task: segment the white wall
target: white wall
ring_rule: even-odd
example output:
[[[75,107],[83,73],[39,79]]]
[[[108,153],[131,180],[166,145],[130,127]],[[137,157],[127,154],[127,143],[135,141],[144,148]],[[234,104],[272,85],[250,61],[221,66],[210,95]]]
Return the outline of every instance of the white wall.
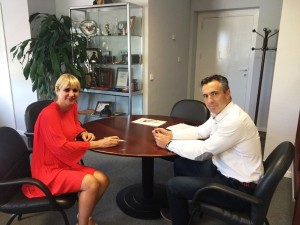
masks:
[[[25,129],[24,114],[26,106],[30,103],[36,100],[36,95],[31,90],[31,81],[26,81],[22,73],[22,68],[17,60],[12,61],[12,54],[9,52],[12,47],[24,40],[30,38],[30,32],[28,20],[29,16],[28,13],[27,0],[19,0],[18,3],[8,0],[0,0],[2,7],[2,17],[4,26],[4,30],[6,50],[6,56],[2,51],[1,56],[1,62],[0,66],[3,73],[1,76],[6,78],[1,85],[7,85],[5,93],[0,92],[0,102],[1,112],[0,116],[1,118],[5,117],[5,121],[1,121],[1,125],[13,127],[21,133],[23,133]],[[10,100],[10,102],[4,103],[3,99]],[[3,105],[9,108],[2,108]],[[8,88],[8,86],[11,93],[11,97]],[[10,113],[4,117],[4,114]],[[8,62],[3,64],[2,62]],[[12,87],[9,87],[10,83]]]
[[[28,7],[29,15],[30,15],[37,12],[44,13],[55,14],[56,10],[55,6],[55,2],[54,1],[50,1],[32,0],[27,0],[28,2]]]
[[[278,46],[271,97],[270,109],[267,132],[267,138],[265,148],[265,158],[281,141],[288,141],[295,142],[296,133],[296,129],[300,108],[300,94],[299,90],[300,78],[300,65],[299,61],[300,49],[300,43],[299,41],[300,33],[298,21],[300,21],[300,16],[299,12],[300,6],[300,1],[288,0],[283,0],[282,17],[280,27],[280,33],[278,41]]]
[[[177,0],[165,0],[163,1],[149,1],[149,34],[148,38],[149,44],[148,61],[149,67],[148,76],[151,72],[154,77],[154,81],[149,81],[149,77],[145,77],[148,79],[148,113],[152,114],[169,115],[174,104],[178,101],[187,97],[187,81],[189,41],[189,30],[190,6],[189,1]],[[181,62],[177,62],[179,56],[181,58]],[[172,40],[172,35],[175,35],[175,40]]]
[[[0,2],[0,70],[2,85],[0,89],[0,126],[4,126],[5,125],[11,127],[15,127],[15,119],[13,107],[13,101],[11,89],[11,85],[8,66],[6,46],[5,37],[4,26],[2,14],[2,7]]]

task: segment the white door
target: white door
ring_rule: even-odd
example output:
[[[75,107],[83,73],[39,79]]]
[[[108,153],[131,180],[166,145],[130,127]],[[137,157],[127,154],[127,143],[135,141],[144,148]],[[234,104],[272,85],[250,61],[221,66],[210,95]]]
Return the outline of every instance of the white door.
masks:
[[[203,78],[209,75],[216,74],[220,74],[226,76],[228,79],[233,101],[246,111],[248,111],[248,105],[251,88],[253,59],[254,53],[251,49],[255,44],[255,34],[251,31],[257,27],[258,10],[252,9],[250,10],[240,10],[205,13],[199,13],[198,19],[197,42],[196,58],[194,98],[199,100],[203,100],[200,83]]]

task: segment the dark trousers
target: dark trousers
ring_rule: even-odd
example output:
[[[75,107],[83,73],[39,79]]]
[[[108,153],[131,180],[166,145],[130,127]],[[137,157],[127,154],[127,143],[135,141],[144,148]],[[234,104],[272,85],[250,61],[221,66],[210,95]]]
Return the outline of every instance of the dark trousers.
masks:
[[[202,186],[209,182],[214,182],[226,185],[247,193],[253,193],[254,189],[241,186],[234,179],[228,178],[219,173],[211,160],[201,161],[194,161],[179,157],[174,162],[174,173],[175,177],[170,179],[167,183],[167,192],[173,225],[184,225],[188,224],[189,218],[189,209],[188,200],[192,199],[195,192]],[[240,210],[246,207],[249,207],[249,204],[226,194],[214,191],[207,191],[201,200],[204,202],[210,203],[233,210]]]

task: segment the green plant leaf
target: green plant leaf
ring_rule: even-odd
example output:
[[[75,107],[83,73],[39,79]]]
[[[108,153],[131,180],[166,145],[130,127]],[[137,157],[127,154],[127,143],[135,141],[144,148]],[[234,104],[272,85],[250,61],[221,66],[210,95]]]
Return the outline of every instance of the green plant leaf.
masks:
[[[13,47],[10,50],[14,58],[17,57],[18,61],[23,65],[24,63],[23,72],[25,79],[31,78],[32,84],[32,91],[36,91],[40,94],[44,94],[49,97],[53,96],[54,93],[52,85],[55,80],[59,77],[62,72],[62,65],[66,66],[67,70],[80,79],[83,73],[83,70],[79,63],[80,60],[84,61],[86,58],[86,37],[79,35],[73,35],[71,38],[71,26],[72,22],[70,16],[61,16],[59,20],[55,15],[43,13],[35,13],[29,16],[29,21],[33,27],[37,27],[37,33],[36,38],[27,39]],[[72,54],[76,55],[74,62],[72,62]]]
[[[23,70],[23,74],[24,74],[26,80],[27,80],[29,76],[32,63],[32,60],[28,60],[28,61],[25,66]]]

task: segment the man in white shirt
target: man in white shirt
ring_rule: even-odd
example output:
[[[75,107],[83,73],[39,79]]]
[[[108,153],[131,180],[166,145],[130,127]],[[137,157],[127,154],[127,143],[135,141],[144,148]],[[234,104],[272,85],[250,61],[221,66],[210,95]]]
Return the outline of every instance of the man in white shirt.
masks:
[[[188,200],[192,199],[194,193],[203,183],[208,181],[217,182],[247,193],[253,193],[256,185],[260,178],[264,174],[263,168],[260,139],[256,126],[246,112],[232,102],[228,81],[224,76],[218,75],[213,75],[202,80],[201,84],[205,104],[211,113],[211,117],[203,124],[198,127],[194,127],[182,130],[177,130],[171,131],[161,128],[157,128],[152,131],[157,145],[162,148],[165,148],[181,156],[174,161],[174,171],[175,177],[170,179],[167,184],[167,191],[173,225],[183,225],[188,224],[189,217],[188,204]],[[211,191],[202,200],[235,210],[240,210],[246,207],[249,207],[248,203],[227,195]],[[164,218],[168,217],[164,208],[161,213]]]

